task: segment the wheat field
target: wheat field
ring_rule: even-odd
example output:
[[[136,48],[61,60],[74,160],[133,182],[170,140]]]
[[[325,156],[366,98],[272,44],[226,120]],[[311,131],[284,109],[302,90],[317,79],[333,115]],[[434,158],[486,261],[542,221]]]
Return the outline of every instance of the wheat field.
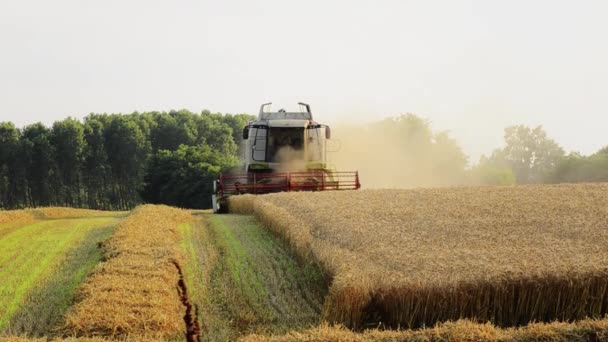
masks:
[[[539,341],[552,342],[571,342],[608,341],[608,319],[600,320],[585,319],[576,323],[555,322],[551,323],[533,323],[524,327],[499,328],[489,323],[478,323],[468,320],[440,323],[431,328],[408,330],[387,330],[371,329],[360,332],[354,332],[341,326],[331,326],[324,324],[318,327],[304,331],[295,331],[282,335],[261,335],[253,334],[240,338],[239,342],[294,342],[313,341],[336,342],[392,342],[396,341],[425,342],[443,342],[447,341],[464,342],[508,342],[512,341],[525,342],[535,342]]]
[[[465,318],[491,322],[499,326],[517,326],[533,321],[573,321],[587,317],[600,318],[608,313],[608,184],[582,184],[575,185],[451,188],[400,190],[370,190],[354,192],[284,193],[259,196],[237,196],[230,199],[230,211],[254,214],[269,228],[288,241],[300,256],[316,260],[333,279],[324,310],[324,319],[354,328],[380,324],[392,327],[416,327],[431,326],[438,322]]]

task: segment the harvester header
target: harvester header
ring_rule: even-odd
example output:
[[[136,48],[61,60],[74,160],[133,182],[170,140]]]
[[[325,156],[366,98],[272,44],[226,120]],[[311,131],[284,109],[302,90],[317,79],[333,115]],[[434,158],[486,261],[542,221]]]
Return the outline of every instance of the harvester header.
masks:
[[[245,146],[244,165],[244,172],[240,174],[222,174],[214,183],[213,207],[215,212],[223,212],[227,210],[227,198],[232,195],[243,194],[260,194],[289,191],[357,190],[360,186],[358,171],[335,171],[327,165],[327,140],[331,140],[331,131],[329,126],[315,122],[309,104],[299,103],[300,112],[289,112],[282,109],[276,112],[269,111],[271,103],[266,103],[261,106],[257,120],[249,122],[243,130],[243,138]]]

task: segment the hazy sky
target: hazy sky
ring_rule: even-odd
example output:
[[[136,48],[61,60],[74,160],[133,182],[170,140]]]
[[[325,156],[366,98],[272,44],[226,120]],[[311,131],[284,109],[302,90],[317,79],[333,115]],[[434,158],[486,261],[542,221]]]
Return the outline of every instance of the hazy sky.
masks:
[[[474,160],[502,144],[504,126],[514,124],[541,125],[568,151],[591,153],[608,144],[608,1],[413,1],[365,0],[331,1],[246,0],[202,1],[92,1],[84,0],[24,1],[0,0],[0,121],[12,121],[21,126],[38,121],[48,124],[68,116],[82,117],[91,112],[122,112],[181,109],[256,113],[260,103],[274,101],[275,108],[305,101],[312,105],[318,121],[333,123],[350,121],[364,122],[409,111],[430,119],[436,129],[450,130]]]

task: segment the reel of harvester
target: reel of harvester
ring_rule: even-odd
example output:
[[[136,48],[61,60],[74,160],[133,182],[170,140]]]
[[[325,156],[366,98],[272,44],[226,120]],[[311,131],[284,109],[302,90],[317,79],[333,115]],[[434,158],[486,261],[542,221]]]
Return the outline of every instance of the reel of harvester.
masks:
[[[287,172],[281,173],[269,173],[231,174],[221,175],[219,179],[215,184],[214,208],[216,212],[225,212],[227,209],[226,201],[229,196],[247,194],[264,194],[280,192],[299,191],[317,191],[340,190],[358,190],[361,186],[359,180],[358,171],[346,172],[321,170],[319,171]]]

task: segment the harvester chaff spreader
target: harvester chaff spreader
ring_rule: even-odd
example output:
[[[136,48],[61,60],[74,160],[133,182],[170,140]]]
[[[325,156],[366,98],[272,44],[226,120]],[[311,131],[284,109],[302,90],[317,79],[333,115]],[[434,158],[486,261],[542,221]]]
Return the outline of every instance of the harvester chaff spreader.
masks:
[[[227,200],[229,196],[241,194],[261,194],[290,191],[356,190],[361,187],[358,171],[336,171],[327,166],[327,140],[331,139],[331,131],[329,126],[314,122],[309,104],[299,103],[300,112],[288,112],[282,109],[276,112],[268,111],[272,103],[262,104],[257,120],[249,122],[243,130],[243,138],[245,146],[244,164],[245,172],[240,174],[222,174],[214,183],[213,208],[215,212],[224,212],[228,211]]]

